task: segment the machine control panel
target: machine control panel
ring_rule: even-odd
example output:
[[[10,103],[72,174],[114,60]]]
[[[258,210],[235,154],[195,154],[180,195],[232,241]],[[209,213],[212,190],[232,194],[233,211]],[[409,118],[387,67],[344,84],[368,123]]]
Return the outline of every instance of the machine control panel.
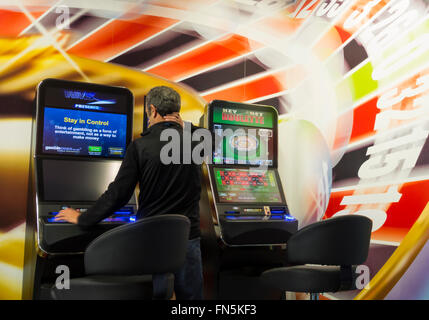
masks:
[[[275,220],[295,221],[296,220],[289,212],[287,206],[270,206],[248,207],[242,207],[234,206],[236,207],[229,208],[223,212],[219,214],[229,220],[260,220],[263,218],[266,220],[270,219]]]
[[[104,222],[118,222],[131,223],[136,221],[136,215],[132,206],[126,206],[116,211],[109,217],[101,221]],[[67,223],[66,221],[56,220],[55,219],[56,216],[59,212],[61,210],[71,207],[72,206],[61,206],[59,211],[53,211],[48,212],[48,216],[46,218],[46,222],[51,223]],[[76,210],[82,212],[86,212],[89,208],[76,208]]]

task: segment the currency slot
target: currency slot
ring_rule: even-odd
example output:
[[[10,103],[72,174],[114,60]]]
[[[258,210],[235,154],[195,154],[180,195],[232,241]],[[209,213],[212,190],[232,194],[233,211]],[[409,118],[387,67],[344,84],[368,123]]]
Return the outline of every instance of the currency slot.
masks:
[[[245,208],[243,211],[246,213],[252,214],[257,213],[263,213],[263,210],[259,208]]]

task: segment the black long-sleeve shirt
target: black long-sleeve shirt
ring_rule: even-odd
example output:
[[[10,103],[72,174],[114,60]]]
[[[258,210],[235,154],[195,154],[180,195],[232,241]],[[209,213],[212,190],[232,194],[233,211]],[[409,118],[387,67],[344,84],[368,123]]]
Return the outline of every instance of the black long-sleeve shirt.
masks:
[[[165,165],[161,161],[160,154],[165,145],[167,150],[172,144],[167,145],[170,141],[161,141],[161,134],[164,129],[172,129],[177,131],[180,139],[180,159],[183,160],[183,130],[179,124],[172,122],[161,122],[152,126],[139,138],[133,141],[128,147],[123,161],[115,179],[92,207],[78,217],[78,225],[85,227],[92,226],[109,216],[115,211],[127,204],[135,189],[138,182],[140,191],[138,202],[139,206],[137,213],[137,219],[162,214],[181,214],[186,216],[191,220],[190,239],[200,236],[199,215],[199,202],[201,189],[200,176],[200,167],[196,164],[172,164]]]

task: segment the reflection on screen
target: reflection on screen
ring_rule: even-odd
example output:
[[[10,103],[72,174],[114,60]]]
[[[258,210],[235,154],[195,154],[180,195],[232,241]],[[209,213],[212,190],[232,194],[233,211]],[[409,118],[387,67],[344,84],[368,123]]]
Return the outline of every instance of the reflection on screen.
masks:
[[[46,107],[44,111],[43,150],[44,153],[52,154],[90,156],[111,157],[123,158],[126,147],[126,139],[127,117],[125,114],[119,114],[99,112],[83,110],[77,110]]]
[[[214,177],[216,184],[219,202],[226,202],[267,203],[278,203],[282,202],[280,191],[278,187],[274,170],[231,169],[229,168],[214,168]]]
[[[113,160],[109,161],[99,161],[93,160],[89,161],[53,160],[44,159],[42,162],[42,171],[43,173],[41,178],[43,194],[43,201],[96,201],[103,193],[114,179],[122,162]]]

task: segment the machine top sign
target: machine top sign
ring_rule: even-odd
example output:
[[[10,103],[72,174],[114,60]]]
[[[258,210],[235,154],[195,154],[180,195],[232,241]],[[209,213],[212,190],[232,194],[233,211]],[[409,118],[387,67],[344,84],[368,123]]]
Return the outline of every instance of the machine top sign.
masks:
[[[234,108],[225,108],[215,107],[213,114],[213,122],[221,124],[230,124],[244,126],[248,126],[269,128],[273,128],[273,117],[272,113],[264,111],[257,111]]]

